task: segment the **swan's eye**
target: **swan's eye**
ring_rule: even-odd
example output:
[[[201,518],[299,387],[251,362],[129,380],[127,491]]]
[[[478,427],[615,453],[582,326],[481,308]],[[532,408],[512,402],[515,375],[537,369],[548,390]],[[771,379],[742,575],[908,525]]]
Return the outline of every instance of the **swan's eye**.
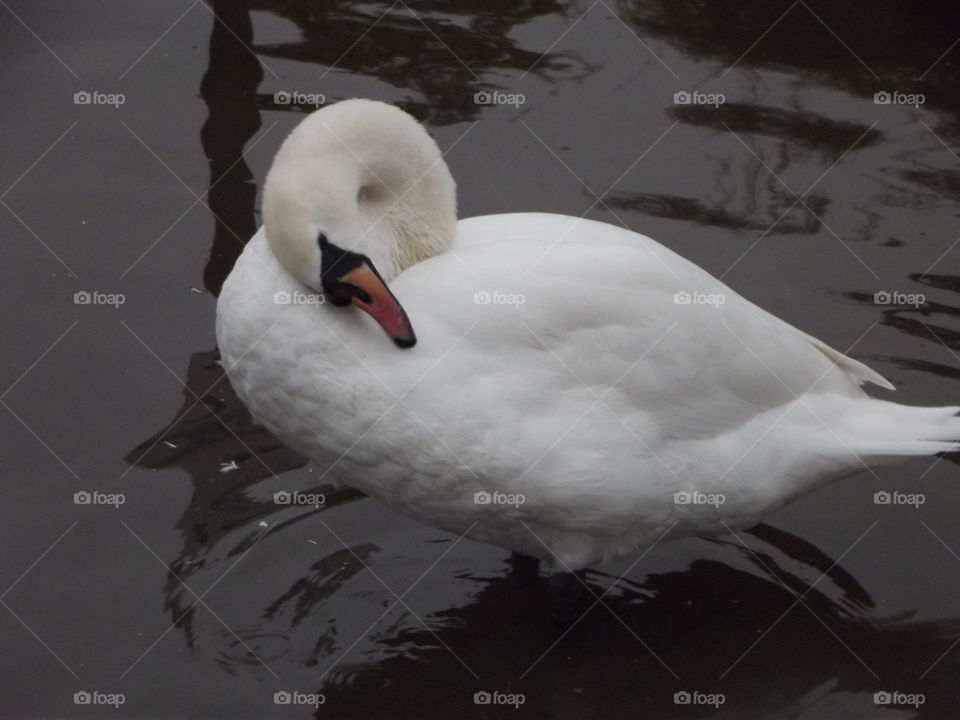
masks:
[[[328,239],[325,234],[321,232],[318,236],[318,244],[320,248],[326,247],[329,243]]]

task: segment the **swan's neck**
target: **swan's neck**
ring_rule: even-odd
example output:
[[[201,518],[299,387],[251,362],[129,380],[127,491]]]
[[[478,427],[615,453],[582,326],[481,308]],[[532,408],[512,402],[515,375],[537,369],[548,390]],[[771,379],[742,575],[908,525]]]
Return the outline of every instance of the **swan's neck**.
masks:
[[[435,142],[413,118],[399,110],[382,104],[356,100],[339,103],[314,113],[297,126],[278,151],[265,185],[263,208],[268,242],[281,263],[305,284],[315,283],[319,275],[320,257],[317,246],[318,233],[323,233],[333,245],[368,256],[386,281],[419,262],[448,250],[453,242],[456,223],[456,186]]]
[[[377,266],[386,281],[415,264],[447,251],[453,242],[456,222],[455,187],[445,163],[441,160],[418,173],[409,171],[397,172],[395,167],[364,169],[357,193],[357,202],[362,232],[370,234],[375,240],[369,247],[390,249],[382,256],[374,259],[386,267]],[[378,254],[371,249],[371,256]]]

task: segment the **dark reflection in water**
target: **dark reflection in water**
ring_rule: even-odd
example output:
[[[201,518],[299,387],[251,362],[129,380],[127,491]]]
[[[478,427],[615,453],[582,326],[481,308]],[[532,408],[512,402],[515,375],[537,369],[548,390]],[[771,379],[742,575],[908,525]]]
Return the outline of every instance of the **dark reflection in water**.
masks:
[[[127,462],[149,469],[178,467],[187,472],[193,482],[193,495],[176,526],[185,542],[180,554],[170,565],[172,573],[165,586],[164,607],[184,632],[189,646],[194,647],[193,625],[195,598],[181,584],[199,571],[211,571],[247,550],[263,532],[259,524],[287,508],[274,502],[271,493],[264,500],[253,497],[248,491],[262,481],[307,464],[306,460],[284,446],[266,430],[252,421],[246,409],[232,390],[214,351],[193,355],[188,372],[183,407],[170,425],[142,443],[126,457]],[[348,488],[335,489],[325,486],[303,490],[325,494],[325,508],[331,508],[363,497],[361,493]],[[275,531],[291,523],[309,519],[314,513],[307,512],[278,526]],[[219,555],[210,556],[211,550],[226,541],[229,547]]]
[[[898,306],[883,310],[881,323],[922,340],[944,345],[949,350],[955,352],[960,350],[960,332],[943,323],[953,320],[956,325],[960,318],[960,309],[949,305],[924,298],[923,302],[915,306]],[[960,379],[960,370],[956,366],[935,362],[925,358],[887,358],[902,367],[954,379]],[[960,291],[960,276],[910,274],[908,278],[920,284],[954,292]],[[875,295],[853,291],[844,293],[848,298],[869,305],[875,305]],[[948,455],[947,459],[957,461],[956,455]]]
[[[269,45],[257,44],[256,51],[266,57],[290,59],[375,77],[396,87],[415,91],[417,95],[398,104],[420,120],[436,126],[476,119],[482,108],[473,102],[475,91],[497,86],[496,81],[483,81],[481,76],[507,71],[529,71],[541,75],[572,77],[585,71],[585,64],[574,56],[525,50],[508,36],[515,27],[548,15],[571,15],[576,9],[552,0],[493,0],[469,6],[437,0],[407,3],[377,2],[360,5],[346,0],[253,0],[254,9],[267,10],[296,24],[304,32],[300,42]]]
[[[925,274],[913,274],[908,277],[913,280],[919,283],[925,284],[933,288],[943,289],[948,291],[960,293],[960,276],[923,273]]]
[[[813,191],[803,197],[803,203],[797,203],[797,196],[775,176],[784,173],[793,163],[809,161],[811,154],[815,155],[827,166],[837,162],[850,152],[862,150],[883,141],[883,133],[868,124],[830,119],[807,111],[776,108],[755,104],[728,102],[718,106],[677,106],[669,112],[678,122],[719,133],[735,133],[741,137],[773,139],[776,144],[772,157],[751,157],[747,174],[753,198],[763,188],[761,207],[754,203],[741,210],[732,210],[720,205],[710,205],[699,199],[672,195],[612,191],[608,197],[608,204],[615,209],[631,210],[643,215],[688,221],[708,226],[773,235],[813,235],[822,231],[822,218],[830,207],[830,198],[822,192]],[[720,166],[719,184],[733,173],[728,162]]]
[[[871,703],[878,677],[890,677],[905,667],[928,664],[948,641],[960,635],[960,627],[928,624],[879,623],[866,620],[859,612],[875,604],[865,589],[814,547],[781,531],[760,526],[754,535],[778,542],[755,555],[737,546],[735,550],[767,577],[712,560],[697,560],[685,571],[650,575],[643,583],[622,580],[605,598],[606,608],[597,607],[566,634],[543,613],[553,590],[522,562],[513,561],[504,574],[486,578],[460,572],[456,579],[477,585],[478,591],[469,603],[426,616],[429,631],[404,614],[387,617],[376,631],[379,661],[346,660],[326,672],[343,647],[331,627],[318,642],[315,655],[301,661],[324,670],[318,690],[326,694],[327,706],[315,715],[323,718],[334,707],[338,717],[361,718],[402,717],[451,717],[486,717],[485,708],[470,707],[465,688],[498,688],[505,692],[522,692],[540,717],[634,717],[637,706],[653,717],[670,717],[675,710],[672,693],[695,684],[705,691],[721,687],[727,700],[718,717],[791,717],[808,710],[812,717],[828,717],[829,694],[861,695]],[[948,717],[958,698],[953,676],[957,661],[950,660],[925,682],[924,717]],[[339,588],[329,573],[303,578],[296,618],[331,613],[328,601]],[[810,567],[794,573],[777,563],[779,557],[793,566],[806,558],[829,573],[828,579],[843,600],[831,600],[823,582],[812,585]],[[593,570],[586,575],[591,591],[598,596],[609,590],[616,578]],[[740,663],[730,649],[746,650],[752,640],[761,640]],[[291,634],[298,622],[272,630],[277,637]],[[322,562],[332,569],[338,566],[343,556],[338,553]],[[453,654],[484,680],[477,684]],[[789,624],[776,622],[788,612],[797,614]],[[563,634],[562,646],[543,654]],[[773,625],[771,637],[761,639],[761,633]],[[673,676],[673,668],[681,669],[683,682]],[[806,607],[794,604],[796,595],[803,597]],[[291,601],[289,592],[278,603]]]
[[[821,230],[820,216],[830,204],[827,198],[811,194],[804,199],[805,205],[791,209],[796,204],[794,196],[790,192],[779,186],[770,185],[768,190],[777,197],[768,207],[764,218],[755,218],[745,214],[731,212],[722,207],[709,205],[698,199],[671,195],[620,192],[614,191],[607,196],[606,202],[610,207],[623,210],[631,210],[645,215],[693,222],[716,227],[764,232],[769,235],[786,234],[815,234]]]
[[[760,71],[790,73],[796,86],[832,86],[869,100],[879,90],[896,88],[926,96],[926,108],[940,113],[936,132],[945,137],[960,137],[960,64],[939,57],[954,44],[960,32],[960,13],[948,2],[925,4],[920,8],[889,0],[871,6],[869,22],[865,23],[862,6],[854,2],[765,3],[754,0],[733,5],[718,3],[671,3],[660,0],[622,0],[616,4],[618,14],[641,34],[670,42],[672,48],[700,62],[715,62],[715,71],[701,78],[701,82],[723,78],[732,69],[755,74],[755,91],[761,93],[765,86]],[[798,108],[776,108],[757,103],[729,102],[721,108],[682,106],[669,111],[679,122],[779,140],[774,160],[765,161],[778,174],[809,151],[821,153],[832,162],[855,147],[860,150],[881,141],[883,132],[868,125],[837,119]],[[691,199],[666,195],[618,192],[611,195],[611,206],[657,217],[688,220],[706,225],[741,230],[766,230],[795,199],[757,162],[752,171],[767,176],[764,182],[769,199],[760,217]],[[899,171],[900,177],[941,201],[955,202],[960,186],[957,172],[935,168],[912,168]],[[821,218],[830,200],[815,193],[804,200],[812,212],[801,206],[768,231],[772,234],[813,234],[821,231]],[[924,203],[914,188],[915,203]],[[870,236],[868,223],[863,239]]]
[[[807,0],[801,3],[773,3],[755,0],[734,3],[673,3],[666,0],[620,0],[615,4],[620,16],[643,33],[668,40],[674,48],[696,59],[716,60],[723,72],[732,65],[803,73],[818,84],[835,86],[868,98],[888,85],[924,92],[933,106],[956,115],[960,91],[955,81],[958,67],[956,63],[939,64],[935,73],[928,70],[960,35],[960,15],[950,0],[939,0],[918,5],[889,0],[872,3],[866,18],[863,5],[854,1]]]
[[[218,575],[268,532],[282,533],[364,497],[350,489],[303,488],[326,494],[325,508],[292,515],[259,487],[307,462],[253,422],[224,377],[216,350],[196,352],[189,361],[183,407],[168,425],[130,451],[125,460],[142,468],[181,468],[193,482],[193,494],[177,525],[184,542],[162,592],[164,606],[196,658],[211,660],[231,675],[269,681],[266,665],[304,672],[341,718],[412,717],[490,717],[489,709],[469,703],[470,694],[485,687],[525,693],[537,717],[634,717],[640,707],[648,717],[674,717],[673,691],[682,689],[723,690],[728,703],[710,717],[843,717],[830,698],[847,694],[869,709],[880,678],[899,677],[903,667],[928,667],[960,634],[956,624],[874,620],[878,602],[837,560],[795,535],[765,524],[751,530],[752,552],[725,540],[693,541],[704,553],[685,570],[624,579],[605,597],[611,613],[599,606],[536,664],[537,659],[562,633],[544,611],[551,589],[519,558],[483,575],[437,569],[450,600],[423,618],[429,630],[400,608],[387,615],[355,653],[344,655],[356,638],[343,632],[364,601],[383,611],[392,604],[366,589],[367,567],[386,561],[375,537],[336,551],[318,547],[318,557],[287,575],[267,575],[266,600],[236,599],[242,619],[230,630],[206,630],[194,598],[179,581]],[[299,111],[258,92],[264,72],[249,46],[265,57],[314,63],[321,72],[333,66],[410,92],[400,104],[433,127],[477,119],[473,91],[502,84],[505,75],[528,71],[554,82],[579,78],[596,69],[570,50],[525,49],[511,34],[526,23],[554,16],[572,24],[587,7],[544,0],[490,2],[470,9],[437,0],[408,3],[413,13],[386,3],[355,4],[333,0],[215,0],[209,66],[200,90],[210,112],[200,137],[212,171],[209,204],[217,223],[203,281],[215,296],[256,225],[256,185],[242,153],[262,127],[261,112]],[[852,149],[877,148],[889,138],[868,122],[827,117],[799,107],[774,107],[743,101],[717,108],[669,107],[665,114],[686,127],[771,143],[774,152],[747,158],[747,170],[720,163],[718,182],[742,172],[750,200],[739,208],[679,193],[614,191],[607,200],[612,208],[747,234],[816,235],[832,201],[825,191],[813,192],[784,216],[796,198],[767,173],[766,164],[778,173],[813,157],[823,170]],[[678,52],[723,68],[735,63],[746,73],[772,68],[868,97],[878,89],[876,78],[800,4],[790,25],[777,27],[746,57],[740,57],[788,6],[756,2],[671,4],[661,1],[610,4],[637,33],[668,42]],[[868,34],[859,24],[864,10],[851,2],[808,4],[886,80],[918,78],[935,58],[902,40],[904,28],[945,49],[960,33],[960,21],[940,8],[921,13],[885,1],[872,8]],[[960,311],[940,301],[917,308],[889,308],[881,321],[909,336],[930,338],[931,330],[951,348],[960,350],[960,333],[946,326]],[[960,174],[938,168],[914,167],[897,171],[914,203],[955,202]],[[957,703],[955,654],[921,683],[928,700],[917,717],[953,717]],[[942,113],[944,134],[956,129],[956,64],[913,83]],[[295,43],[257,44],[250,18],[251,8],[289,20],[303,33]],[[903,367],[952,379],[960,370],[927,358],[889,358]],[[908,279],[948,294],[960,291],[957,275],[913,273]],[[796,593],[805,600],[737,665],[733,662],[795,603]],[[587,581],[597,595],[611,587],[614,577],[592,570]],[[866,212],[859,240],[875,239],[877,213]],[[872,304],[873,294],[850,290],[848,299]],[[477,684],[451,651],[475,669],[484,682]],[[682,669],[682,686],[668,668]]]
[[[867,124],[829,119],[806,111],[774,108],[756,104],[728,102],[718,107],[678,106],[669,112],[679,122],[709,131],[735,133],[741,137],[773,139],[775,147],[771,157],[764,158],[762,151],[755,157],[751,156],[747,175],[752,192],[765,198],[759,208],[755,203],[740,211],[731,211],[721,206],[709,205],[696,198],[617,191],[610,193],[609,204],[616,208],[632,210],[644,215],[688,221],[710,226],[758,233],[814,235],[822,230],[822,216],[829,210],[830,200],[824,193],[814,191],[804,196],[802,205],[796,202],[797,196],[773,174],[784,174],[793,163],[809,161],[811,154],[817,155],[827,167],[839,161],[847,154],[880,143],[883,134]],[[724,162],[718,182],[731,177],[731,168]]]
[[[908,181],[926,188],[930,191],[930,195],[937,199],[944,198],[955,198],[960,197],[960,172],[943,170],[914,169],[901,171],[901,177]]]
[[[728,101],[716,108],[707,106],[679,106],[671,113],[681,122],[719,130],[731,130],[738,133],[774,137],[801,148],[819,151],[832,163],[854,146],[862,148],[878,143],[882,138],[882,133],[865,124],[834,120],[806,111],[790,111],[782,109]]]
[[[208,204],[217,224],[210,255],[204,274],[205,286],[216,295],[247,240],[255,233],[257,226],[253,211],[257,190],[256,183],[244,159],[244,147],[262,125],[256,99],[257,88],[264,76],[259,60],[247,49],[253,38],[253,29],[247,0],[214,0],[213,5],[217,20],[211,30],[209,66],[201,84],[201,94],[210,112],[201,132],[201,142],[210,164],[210,183]]]

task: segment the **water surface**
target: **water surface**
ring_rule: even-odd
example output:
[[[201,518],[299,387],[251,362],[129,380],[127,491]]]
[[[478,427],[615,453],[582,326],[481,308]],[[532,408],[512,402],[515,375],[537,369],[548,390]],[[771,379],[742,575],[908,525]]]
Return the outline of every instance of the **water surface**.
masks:
[[[0,232],[4,239],[0,433],[6,490],[2,518],[2,714],[6,717],[301,717],[372,718],[518,717],[941,718],[958,717],[960,542],[956,462],[929,457],[850,478],[807,497],[739,536],[662,543],[644,556],[594,569],[587,583],[604,600],[566,633],[545,614],[549,589],[506,552],[426,528],[352,491],[328,486],[321,473],[251,422],[218,366],[213,329],[216,294],[244,243],[259,225],[259,192],[273,152],[318,94],[329,102],[358,94],[398,103],[428,125],[458,180],[461,215],[536,210],[585,215],[652,236],[698,263],[759,304],[872,366],[896,383],[898,400],[917,404],[956,403],[960,373],[960,277],[957,273],[960,173],[960,17],[948,3],[839,3],[485,2],[477,9],[437,0],[393,4],[270,0],[69,3],[9,1],[0,8],[4,52]],[[324,492],[322,508],[276,505],[275,491]],[[873,494],[882,490],[923,493],[921,507],[876,505]],[[479,690],[523,694],[520,709],[473,704]],[[77,691],[124,694],[122,709],[74,704]],[[73,504],[80,490],[124,495],[120,508]],[[675,705],[675,692],[723,693],[723,706]],[[923,706],[876,706],[879,691],[924,694]],[[324,695],[321,708],[273,703],[281,691]],[[123,294],[122,306],[74,304],[77,292]],[[524,95],[517,107],[476,104],[481,91]],[[124,95],[120,106],[74,103],[82,91]],[[676,92],[724,95],[719,106],[676,103]],[[924,95],[916,105],[875,103],[881,91]],[[924,296],[922,305],[875,302],[882,293]]]

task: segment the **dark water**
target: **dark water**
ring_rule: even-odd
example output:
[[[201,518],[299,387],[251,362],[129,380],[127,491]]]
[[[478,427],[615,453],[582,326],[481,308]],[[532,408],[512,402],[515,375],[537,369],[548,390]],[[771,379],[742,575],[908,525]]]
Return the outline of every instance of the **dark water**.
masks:
[[[359,94],[398,103],[429,124],[458,180],[462,216],[529,209],[588,215],[651,235],[697,262],[761,305],[877,368],[898,386],[898,399],[915,404],[956,403],[960,392],[960,157],[960,14],[949,3],[759,2],[700,3],[507,1],[364,3],[279,0],[74,3],[8,0],[0,4],[2,112],[0,194],[2,328],[0,438],[3,466],[0,691],[2,717],[659,718],[960,718],[960,538],[956,463],[918,458],[872,475],[866,471],[806,498],[738,537],[663,543],[632,566],[630,559],[589,572],[588,583],[604,600],[566,634],[546,614],[547,587],[505,552],[425,528],[353,492],[315,484],[319,472],[253,424],[221,375],[214,345],[214,298],[235,257],[259,223],[258,191],[274,150],[311,102],[277,103],[275,92],[323,93],[327,102]],[[322,509],[275,505],[272,494],[285,488],[326,493]],[[524,695],[521,708],[474,704],[478,690]],[[880,490],[924,494],[921,507],[874,504]],[[481,90],[525,95],[519,107],[476,105]],[[320,708],[273,703],[277,691],[324,695]],[[78,491],[123,494],[122,506],[76,505]],[[721,707],[674,704],[679,691],[724,695]],[[122,707],[74,704],[80,691],[121,694]],[[723,93],[720,106],[674,103],[675,92]],[[924,95],[922,105],[875,104],[879,91]],[[82,291],[123,295],[123,305],[74,304]],[[922,304],[874,302],[883,292],[925,296]],[[874,704],[879,691],[903,693],[891,707]],[[87,106],[73,102],[77,91],[102,92]]]

